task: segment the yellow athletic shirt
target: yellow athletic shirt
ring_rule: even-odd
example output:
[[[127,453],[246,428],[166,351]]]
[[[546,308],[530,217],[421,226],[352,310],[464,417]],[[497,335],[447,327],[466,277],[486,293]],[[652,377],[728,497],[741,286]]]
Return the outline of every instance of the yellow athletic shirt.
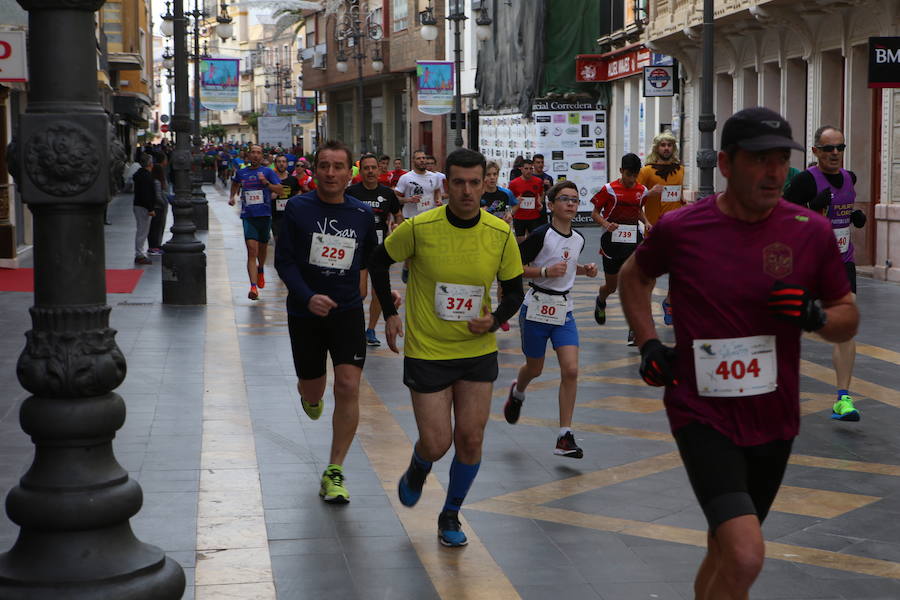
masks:
[[[661,215],[684,206],[683,193],[683,181],[685,171],[683,165],[667,164],[654,165],[650,164],[643,166],[636,180],[650,190],[657,184],[665,186],[678,186],[681,190],[681,197],[680,201],[664,202],[660,198],[647,198],[644,207],[645,216],[651,225],[655,225]],[[667,194],[665,189],[663,195]]]
[[[479,222],[471,228],[456,227],[447,220],[445,205],[405,220],[383,243],[392,260],[399,262],[409,259],[409,275],[406,298],[405,355],[411,358],[431,360],[446,360],[477,357],[498,351],[494,332],[476,335],[468,330],[467,321],[444,320],[438,316],[435,304],[436,285],[441,284],[479,286],[483,287],[481,316],[492,312],[490,290],[495,279],[510,280],[524,273],[517,244],[508,224],[501,219],[481,210]]]

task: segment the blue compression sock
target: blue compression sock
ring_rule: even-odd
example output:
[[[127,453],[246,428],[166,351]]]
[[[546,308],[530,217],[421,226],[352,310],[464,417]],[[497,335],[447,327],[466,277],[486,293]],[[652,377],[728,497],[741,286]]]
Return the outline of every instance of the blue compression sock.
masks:
[[[480,466],[480,462],[472,465],[461,463],[455,455],[450,467],[450,476],[446,500],[443,509],[458,512],[478,472]]]

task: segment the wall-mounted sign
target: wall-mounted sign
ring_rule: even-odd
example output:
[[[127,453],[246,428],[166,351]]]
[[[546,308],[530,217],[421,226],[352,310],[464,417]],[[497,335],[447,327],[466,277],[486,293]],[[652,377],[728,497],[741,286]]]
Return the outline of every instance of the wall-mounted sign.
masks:
[[[27,70],[26,47],[26,35],[24,31],[1,31],[0,36],[0,82],[26,82],[28,77]]]
[[[651,51],[643,46],[638,46],[625,50],[621,50],[604,54],[584,54],[576,56],[576,81],[583,82],[605,82],[639,74],[644,67],[650,65]]]
[[[658,97],[673,96],[676,91],[676,86],[675,67],[671,66],[651,66],[643,68],[643,97]]]
[[[869,37],[869,75],[868,88],[900,88],[900,37]]]

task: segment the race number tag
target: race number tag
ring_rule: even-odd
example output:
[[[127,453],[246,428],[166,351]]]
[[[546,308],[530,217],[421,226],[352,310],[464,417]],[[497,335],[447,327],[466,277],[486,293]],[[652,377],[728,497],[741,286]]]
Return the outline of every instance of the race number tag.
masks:
[[[849,226],[843,228],[835,229],[833,230],[835,235],[839,250],[841,253],[845,253],[849,250],[850,242],[850,230]]]
[[[637,241],[637,233],[638,229],[637,225],[618,225],[618,228],[612,232],[611,241],[620,243],[635,244]]]
[[[378,244],[382,244],[384,239],[384,231],[379,229],[376,232],[377,240]]]
[[[327,268],[346,270],[350,268],[353,261],[356,245],[356,240],[352,238],[341,237],[328,234],[314,233],[311,246],[309,260],[310,264]]]
[[[741,397],[759,395],[774,391],[777,386],[777,360],[774,334],[739,338],[721,339],[694,339],[693,344],[694,360],[698,394],[702,396],[723,397]]]
[[[567,300],[565,296],[559,295],[532,293],[532,300],[529,304],[526,314],[526,320],[553,325],[562,325],[565,323],[567,311]]]
[[[279,198],[277,199],[276,200],[276,211],[283,211],[285,210],[288,199],[289,198]]]
[[[674,186],[664,186],[661,197],[661,202],[680,202],[682,197],[682,188],[679,184]]]
[[[483,286],[477,286],[437,282],[435,286],[434,303],[436,315],[443,320],[454,321],[466,321],[480,316],[484,290]]]
[[[536,208],[536,198],[531,196],[527,197],[522,196],[519,200],[519,208],[527,210]]]
[[[250,205],[256,205],[264,203],[264,195],[263,190],[244,190],[244,196],[245,204],[249,206]]]

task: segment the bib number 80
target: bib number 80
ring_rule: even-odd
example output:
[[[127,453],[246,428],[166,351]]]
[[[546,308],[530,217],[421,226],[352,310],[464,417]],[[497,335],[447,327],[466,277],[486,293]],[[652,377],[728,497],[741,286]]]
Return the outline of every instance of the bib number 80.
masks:
[[[745,364],[743,360],[738,360],[732,361],[729,365],[728,361],[722,361],[716,368],[715,373],[721,376],[723,380],[728,380],[730,376],[735,379],[743,379],[749,373],[755,377],[759,377],[760,369],[757,359],[754,358],[749,364]]]
[[[546,315],[552,316],[556,314],[556,307],[554,306],[541,305],[540,313]]]

